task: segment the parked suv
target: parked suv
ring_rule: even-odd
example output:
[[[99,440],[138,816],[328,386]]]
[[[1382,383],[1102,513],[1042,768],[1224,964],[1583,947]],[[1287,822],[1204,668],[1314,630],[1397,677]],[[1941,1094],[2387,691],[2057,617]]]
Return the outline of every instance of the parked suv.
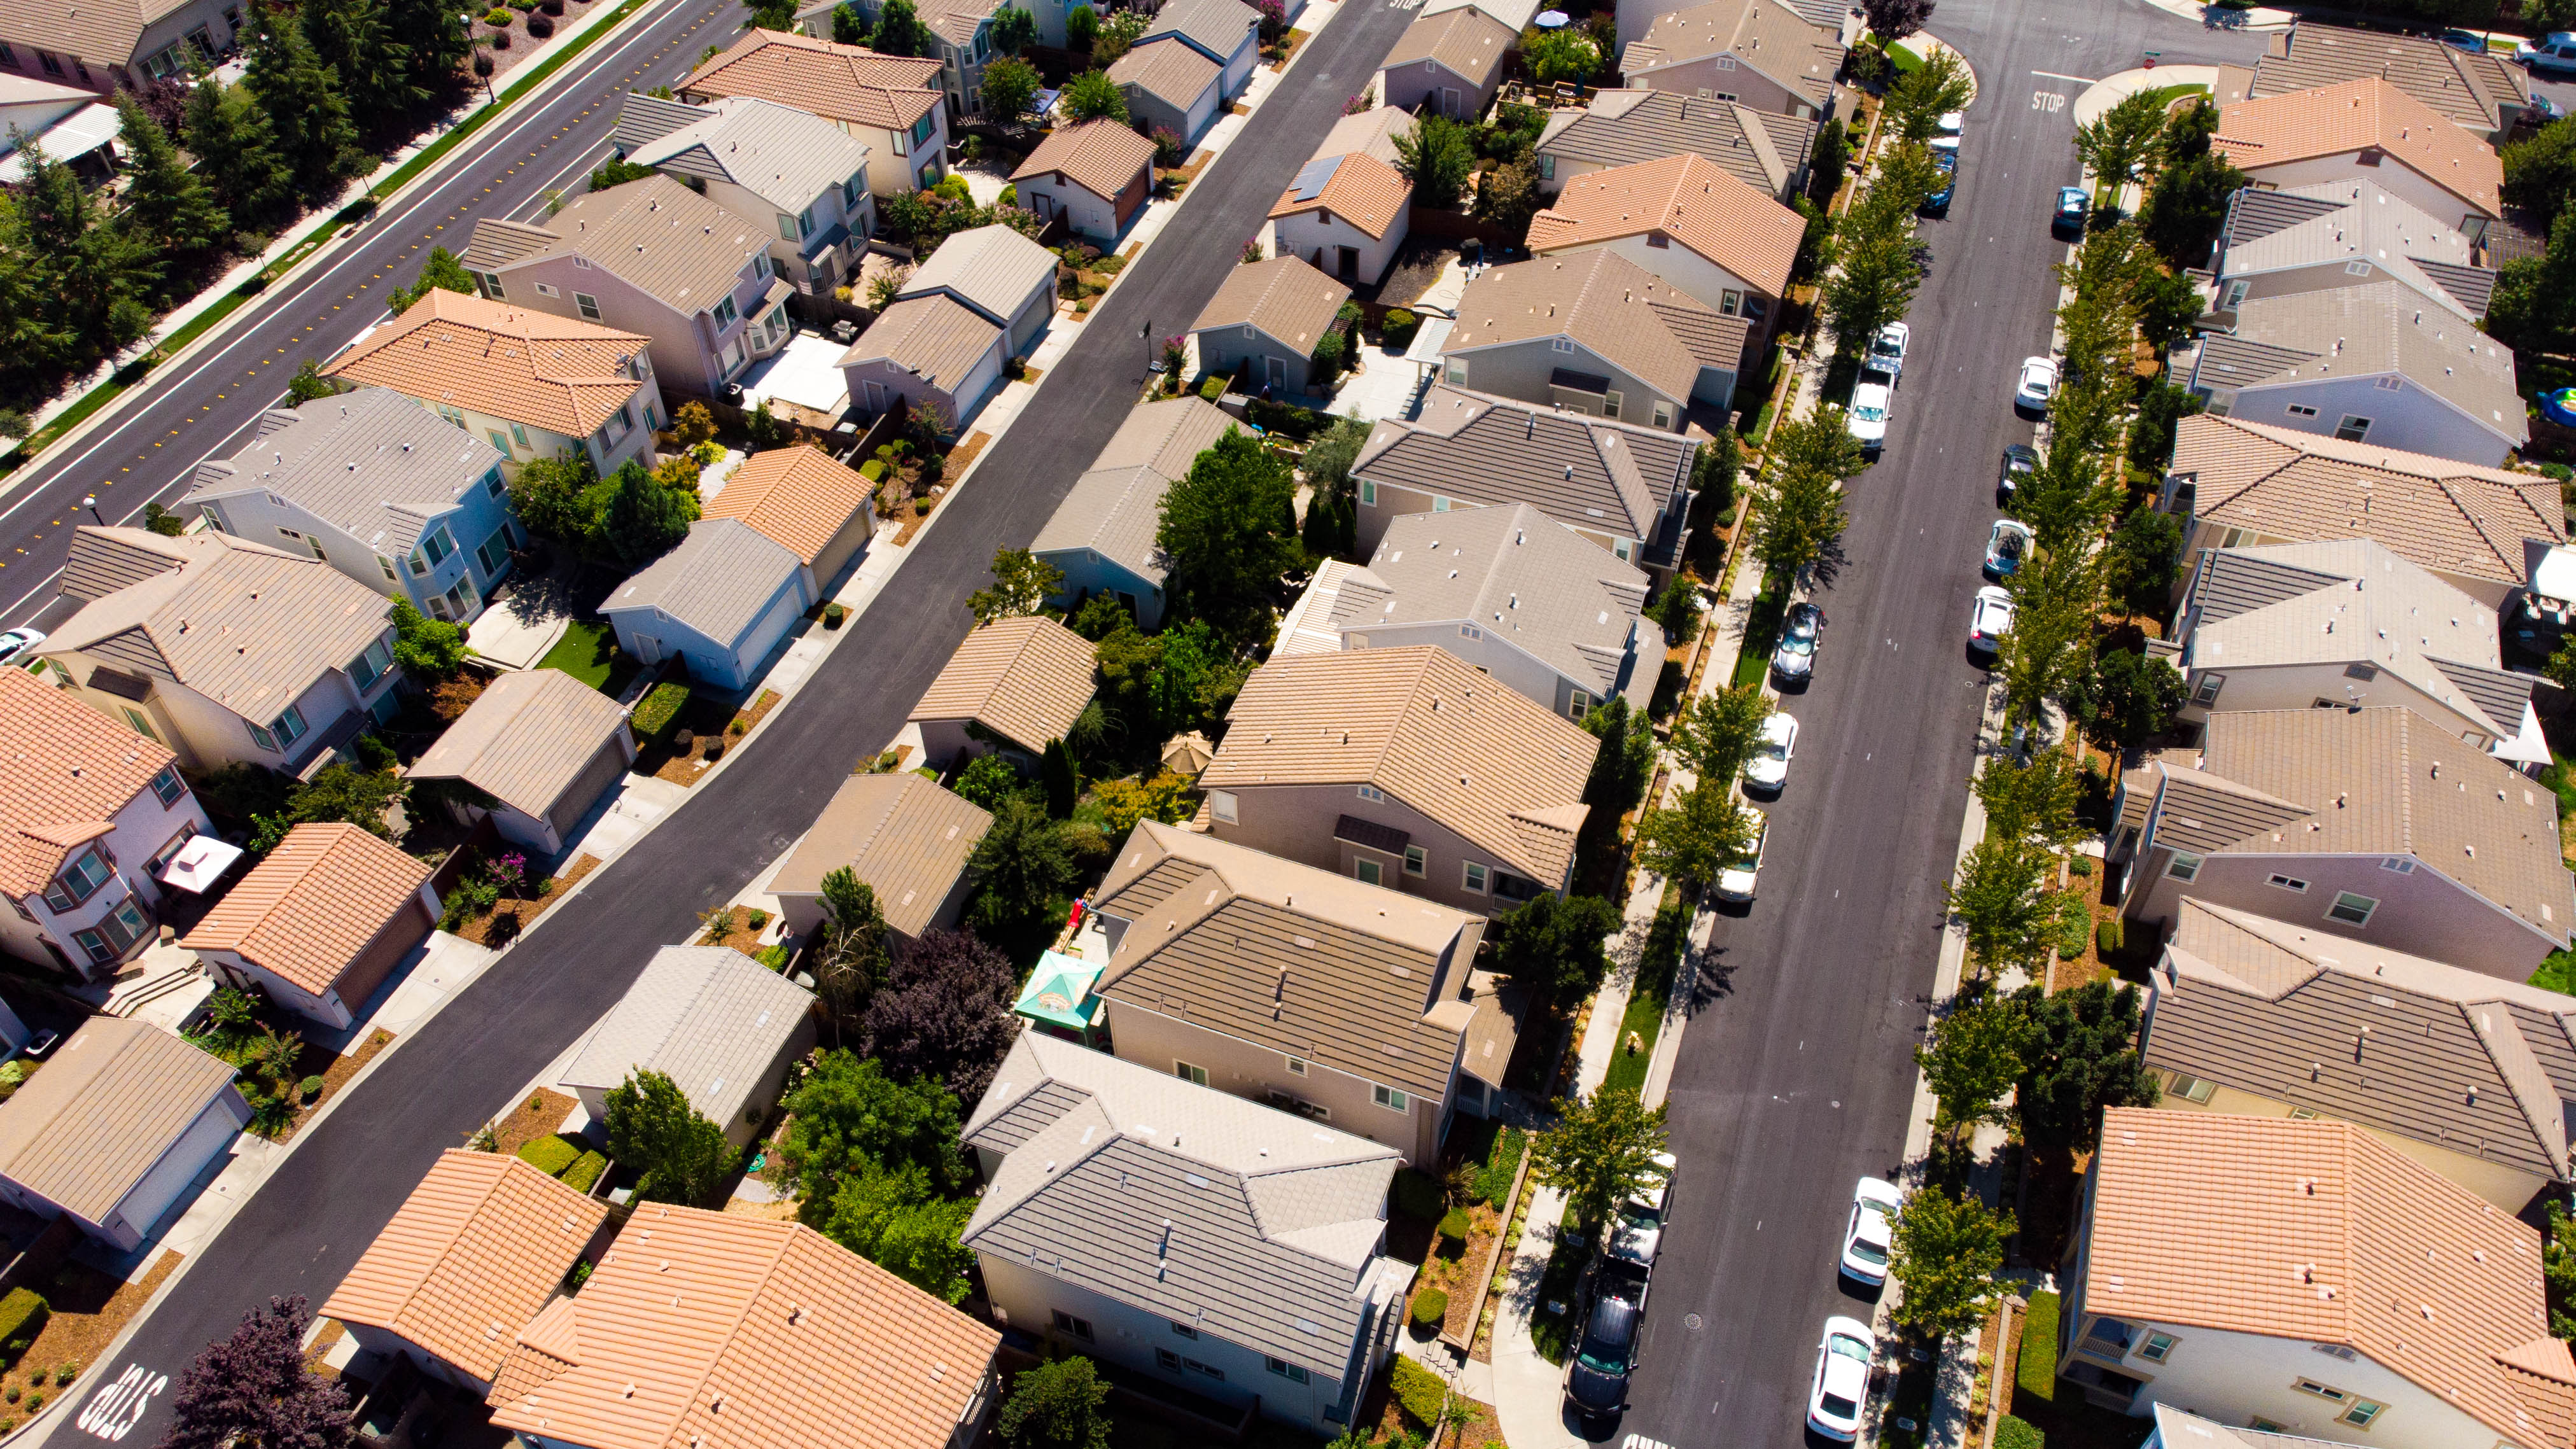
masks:
[[[1595,1422],[1614,1419],[1626,1410],[1629,1384],[1638,1350],[1648,1283],[1646,1272],[1601,1259],[1589,1276],[1581,1306],[1581,1335],[1567,1361],[1564,1393],[1578,1415]]]

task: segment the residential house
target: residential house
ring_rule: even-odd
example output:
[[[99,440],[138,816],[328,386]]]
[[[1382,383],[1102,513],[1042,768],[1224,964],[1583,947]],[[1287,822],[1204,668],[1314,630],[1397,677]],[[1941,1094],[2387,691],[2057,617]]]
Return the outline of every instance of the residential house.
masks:
[[[2140,1449],[2330,1449],[2332,1441],[2300,1435],[2289,1435],[2256,1428],[2239,1428],[2209,1420],[2160,1402],[2153,1406],[2150,1416],[2155,1426]]]
[[[1804,189],[1819,122],[1755,109],[1739,101],[1723,101],[1651,89],[1602,89],[1585,108],[1553,109],[1535,149],[1541,193],[1551,197],[1575,177],[1688,151],[1728,171],[1749,186],[1785,203]]]
[[[2222,711],[2391,706],[2413,711],[2440,732],[2516,764],[2546,766],[2551,759],[2531,697],[2542,678],[2506,670],[2501,661],[2497,612],[2368,538],[2205,551],[2198,556],[2172,635],[2190,695],[2180,717],[2196,724]]]
[[[1320,572],[1282,626],[1273,656],[1436,644],[1542,706],[1579,723],[1597,705],[1621,696],[1642,711],[1656,686],[1664,645],[1661,626],[1640,617],[1650,586],[1645,572],[1610,556],[1527,503],[1400,517],[1391,522],[1366,567]]]
[[[1143,133],[1169,132],[1185,147],[1192,147],[1225,109],[1224,67],[1179,37],[1168,36],[1150,43],[1139,43],[1108,67],[1107,76],[1121,88],[1132,123]]]
[[[615,700],[561,670],[544,668],[501,673],[402,774],[410,780],[455,780],[475,788],[491,801],[471,810],[491,816],[502,837],[545,857],[558,857],[590,811],[617,784],[637,754],[625,709]]]
[[[989,1184],[962,1236],[975,1253],[996,1318],[1060,1351],[1078,1352],[1233,1409],[1251,1408],[1319,1437],[1355,1421],[1370,1378],[1391,1350],[1413,1269],[1386,1254],[1385,1195],[1401,1159],[1391,1148],[1035,1032],[1023,1032],[964,1128]]]
[[[159,874],[185,844],[213,827],[165,745],[81,704],[23,669],[0,669],[0,729],[18,743],[0,770],[0,817],[14,846],[0,863],[11,910],[0,916],[0,948],[25,962],[48,963],[80,979],[109,973],[152,940],[160,908],[169,898]]]
[[[1612,251],[1723,316],[1746,321],[1744,373],[1753,371],[1769,341],[1805,224],[1799,215],[1702,156],[1686,154],[1584,174],[1565,182],[1554,202],[1533,217],[1528,240],[1534,258],[1599,250]]]
[[[1186,474],[1196,458],[1237,426],[1232,417],[1194,394],[1146,403],[1131,411],[1029,546],[1035,557],[1064,574],[1053,600],[1070,610],[1089,595],[1114,595],[1145,630],[1158,629],[1162,621],[1167,563],[1156,544],[1162,499],[1171,485]]]
[[[608,1217],[610,1207],[509,1153],[446,1149],[318,1310],[320,1317],[340,1323],[362,1353],[405,1359],[430,1378],[485,1395],[512,1346],[505,1326],[527,1323],[555,1297]]]
[[[747,690],[773,654],[783,649],[814,597],[806,588],[807,567],[797,553],[737,517],[700,518],[678,546],[629,578],[600,607],[626,653],[647,666],[676,658],[696,681],[726,690]]]
[[[776,228],[767,248],[774,270],[801,291],[827,296],[837,286],[853,284],[875,228],[875,206],[868,182],[869,145],[828,120],[774,101],[744,96],[721,97],[699,107],[630,91],[624,101],[612,141],[632,164],[652,167],[687,184],[738,218],[772,217]]]
[[[2516,982],[2526,979],[2546,955],[2567,945],[2576,895],[2560,853],[2556,798],[2512,769],[2406,708],[2380,707],[2221,712],[2210,716],[2197,752],[2170,751],[2124,774],[2115,795],[2111,861],[2125,870],[2123,915],[2143,927],[2169,924],[2184,897],[2303,922],[2342,939],[2439,959]]]
[[[736,1147],[747,1146],[782,1093],[788,1068],[814,1048],[814,993],[752,956],[726,946],[665,946],[658,949],[623,997],[593,1027],[559,1081],[578,1095],[593,1122],[607,1121],[608,1095],[642,1072],[668,1076],[699,1116],[718,1125]]]
[[[439,619],[470,623],[511,568],[511,552],[520,537],[506,497],[503,463],[512,458],[507,434],[496,428],[499,445],[459,432],[412,400],[387,388],[370,387],[262,415],[255,440],[231,459],[200,462],[181,507],[193,505],[216,530],[292,552],[309,551],[354,581]]]
[[[2367,537],[2491,609],[2500,610],[2530,582],[2533,559],[2568,540],[2558,486],[2541,475],[2508,472],[2366,443],[2350,443],[2244,419],[2201,414],[2180,419],[2161,505],[2184,520],[2183,578],[2188,581],[2200,555],[2212,549]]]
[[[728,95],[765,99],[823,117],[868,147],[868,186],[875,195],[888,196],[932,186],[946,174],[947,129],[938,80],[944,65],[935,58],[896,57],[808,36],[754,28],[730,48],[696,68],[675,87],[679,101],[701,105]]]
[[[1517,49],[1518,33],[1497,18],[1471,6],[1418,16],[1401,34],[1381,62],[1373,88],[1382,105],[1410,113],[1425,110],[1450,118],[1473,123],[1491,102],[1502,79],[1506,59]]]
[[[1296,256],[1281,256],[1232,268],[1190,328],[1205,372],[1236,377],[1247,387],[1270,393],[1306,396],[1330,389],[1334,377],[1312,368],[1312,353],[1350,295],[1350,289]]]
[[[1461,8],[1474,8],[1494,18],[1510,28],[1516,36],[1530,27],[1539,13],[1546,7],[1543,0],[1425,0],[1418,13],[1430,16]]]
[[[2528,423],[2516,390],[2514,354],[2458,316],[2392,279],[2332,290],[2245,300],[2237,307],[2232,330],[2205,334],[2184,383],[2218,415],[2243,417],[2302,432],[2496,466],[2530,439]]]
[[[2509,1213],[2520,1214],[2541,1192],[2563,1192],[2572,1174],[2564,1101],[2576,1097],[2576,998],[2198,900],[2185,899],[2150,981],[2140,1052],[2162,1088],[2159,1106],[2182,1111],[2349,1121],[2389,1148]]]
[[[1054,311],[1057,259],[1043,247],[1009,227],[997,224],[953,234],[913,271],[892,303],[839,359],[852,401],[870,413],[882,412],[898,398],[914,409],[935,405],[961,425],[1006,383],[1009,358],[1030,352]]]
[[[531,458],[583,456],[602,477],[648,452],[652,432],[669,421],[649,354],[651,337],[435,288],[322,369],[324,375],[357,385],[388,388],[418,402],[476,438],[507,439],[502,467],[508,480]]]
[[[63,592],[83,605],[36,650],[75,697],[174,751],[183,765],[204,771],[240,761],[306,778],[334,760],[369,723],[387,720],[399,709],[388,606],[382,597],[320,560],[206,531],[170,539],[141,528],[78,528],[63,576]]]
[[[946,95],[946,113],[952,119],[980,112],[982,77],[993,52],[992,27],[1003,8],[1010,8],[1014,0],[922,0],[914,16],[930,32],[936,57],[941,63],[933,84]],[[1038,22],[1040,43],[1060,47],[1065,43],[1064,20],[1068,8],[1066,0],[1023,0],[1017,7],[1030,12]],[[828,40],[832,32],[831,17],[838,4],[808,0],[797,10],[798,30]],[[861,19],[872,28],[882,23],[882,0],[849,0]]]
[[[1247,88],[1258,58],[1259,13],[1241,0],[1171,0],[1154,13],[1152,20],[1136,41],[1138,50],[1166,39],[1178,39],[1198,54],[1220,67],[1219,105],[1231,102]]]
[[[1813,23],[1777,0],[1717,0],[1688,8],[1654,13],[1651,23],[1632,30],[1628,14],[1619,16],[1620,36],[1628,37],[1618,61],[1623,84],[1725,102],[1739,102],[1757,110],[1820,122],[1836,112],[1837,78],[1847,54],[1836,25]],[[1620,10],[1645,9],[1637,0],[1629,0]]]
[[[2502,168],[2492,148],[2377,73],[2347,82],[2223,105],[2211,146],[2260,186],[2290,189],[2366,173],[2382,187],[2428,215],[2475,238],[2501,213]]]
[[[1018,205],[1049,221],[1062,215],[1071,231],[1104,248],[1111,246],[1151,197],[1154,148],[1151,141],[1116,121],[1103,117],[1059,127],[1049,133],[1009,177]]]
[[[2270,36],[2266,55],[2254,66],[2245,94],[2256,100],[2378,76],[2483,141],[2500,145],[2534,103],[2531,77],[2506,54],[2486,49],[2465,50],[2434,34],[2402,34],[2324,24],[2303,17]]]
[[[1415,421],[1380,420],[1351,469],[1357,485],[1356,546],[1373,553],[1396,516],[1525,503],[1660,581],[1677,567],[1684,547],[1698,441],[1629,422],[1590,417],[1443,385],[1428,391]]]
[[[2211,264],[2214,306],[2225,322],[2249,300],[2342,289],[2383,276],[2402,285],[2417,301],[2431,303],[2471,323],[2484,317],[2498,274],[2480,263],[2478,248],[2462,233],[2436,221],[2367,178],[2355,177],[2285,190],[2245,187],[2232,196]]]
[[[703,505],[703,519],[737,519],[795,554],[802,564],[801,590],[809,603],[828,597],[843,571],[867,546],[875,530],[874,483],[812,444],[760,450],[747,458],[726,478],[719,493]]]
[[[439,896],[430,883],[434,867],[357,826],[343,823],[299,823],[223,896],[178,944],[195,953],[216,980],[262,993],[273,1003],[331,1029],[348,1028],[396,967],[433,932],[442,912]]]
[[[101,94],[142,87],[161,79],[187,80],[194,61],[210,62],[238,41],[241,11],[233,0],[125,0],[103,5],[85,5],[76,0],[25,0],[0,9],[0,68]]]
[[[69,1216],[84,1233],[123,1253],[135,1250],[173,1213],[186,1189],[225,1155],[251,1113],[235,1082],[236,1068],[165,1029],[130,1018],[99,1014],[84,1021],[0,1107],[0,1199],[45,1219]]]
[[[512,1338],[488,1399],[493,1425],[554,1449],[679,1449],[728,1441],[743,1425],[788,1427],[799,1442],[891,1449],[966,1449],[982,1431],[995,1396],[998,1333],[800,1223],[654,1203],[638,1206],[576,1296],[554,1298]]]
[[[853,775],[846,779],[772,877],[769,892],[778,899],[788,931],[801,940],[817,932],[826,914],[821,881],[832,871],[846,868],[873,891],[897,950],[907,949],[930,929],[954,929],[971,890],[968,865],[976,845],[991,828],[991,813],[909,770]]]
[[[1528,996],[1474,965],[1487,921],[1368,882],[1280,859],[1194,831],[1145,820],[1135,828],[1091,903],[1105,932],[1101,974],[1089,991],[1105,1001],[1109,1029],[1121,1059],[1317,1119],[1394,1147],[1409,1162],[1430,1170],[1454,1111],[1482,1115],[1497,1103]],[[1381,876],[1392,877],[1405,867],[1401,852],[1376,858]]]
[[[1677,433],[1690,428],[1689,410],[1698,405],[1708,420],[1722,426],[1756,324],[1743,315],[1723,315],[1611,249],[1543,257],[1483,270],[1468,284],[1441,354],[1443,380],[1450,385]]]
[[[1047,743],[1066,737],[1097,691],[1094,645],[1050,617],[1024,616],[996,621],[972,630],[912,710],[908,723],[918,728],[926,761],[943,769],[960,767],[974,755],[998,751],[1030,770]]]
[[[1324,655],[1277,656],[1252,673],[1229,712],[1229,731],[1198,783],[1209,799],[1210,828],[1217,838],[1473,912],[1497,914],[1541,893],[1563,893],[1570,878],[1576,836],[1589,811],[1582,789],[1600,743],[1590,734],[1439,647],[1409,646]]]
[[[1399,171],[1396,139],[1413,134],[1413,116],[1387,105],[1341,119],[1270,210],[1277,257],[1307,259],[1319,270],[1353,285],[1376,285],[1401,251],[1409,229],[1412,186]],[[1484,19],[1479,11],[1461,10],[1449,13]]]
[[[782,348],[792,333],[784,302],[796,286],[779,275],[768,248],[776,232],[766,215],[735,212],[663,174],[575,198],[541,224],[482,218],[459,258],[490,299],[599,323],[651,337],[654,367],[662,380],[681,392],[712,398],[754,361]]]
[[[0,185],[22,186],[32,179],[34,156],[65,166],[86,186],[99,187],[111,181],[117,168],[118,154],[114,144],[122,137],[122,121],[116,106],[98,100],[94,92],[0,69]]]
[[[2549,1331],[2539,1264],[2540,1234],[2348,1124],[2115,1107],[2107,1113],[2085,1191],[2084,1225],[2062,1283],[2058,1369],[2094,1403],[2144,1417],[2163,1402],[2260,1428],[2358,1444],[2474,1445],[2534,1449],[2563,1442],[2576,1422],[2576,1361]]]

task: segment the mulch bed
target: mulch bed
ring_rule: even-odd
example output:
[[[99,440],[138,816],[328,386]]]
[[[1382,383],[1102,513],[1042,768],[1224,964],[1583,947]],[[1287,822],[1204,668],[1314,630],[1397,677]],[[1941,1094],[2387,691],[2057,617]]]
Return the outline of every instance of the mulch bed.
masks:
[[[729,946],[755,958],[766,946],[760,939],[761,931],[776,918],[765,914],[761,926],[752,923],[753,908],[733,905],[722,916],[708,921],[696,944]]]
[[[295,1118],[271,1139],[282,1144],[291,1139],[300,1128],[379,1051],[394,1039],[392,1033],[379,1028],[371,1031],[368,1036],[353,1052],[333,1055],[307,1042],[299,1061],[299,1068],[307,1075],[320,1075],[324,1081],[324,1088],[312,1101],[301,1106]]]
[[[516,1104],[511,1112],[493,1123],[492,1128],[498,1152],[513,1155],[527,1143],[552,1134],[579,1103],[576,1098],[541,1087]]]
[[[477,944],[488,944],[494,919],[502,914],[515,914],[518,919],[518,929],[521,933],[540,915],[576,885],[600,863],[595,857],[585,854],[577,856],[569,868],[553,877],[551,886],[544,894],[531,900],[506,899],[498,903],[492,912],[472,917],[451,933]]]
[[[720,738],[724,748],[733,748],[777,703],[780,697],[775,690],[764,690],[750,707],[727,712],[723,701],[705,696],[694,696],[683,710],[678,726],[693,731],[693,740],[685,751],[666,745],[657,747],[663,757],[652,773],[655,777],[684,785],[694,785],[714,761],[708,757],[709,746]]]
[[[492,51],[487,43],[494,32],[483,22],[488,5],[463,7],[474,16],[471,32],[475,47],[489,52],[495,64],[494,81],[505,80],[512,70],[548,43],[553,37],[538,38],[530,34],[527,27],[530,12],[511,11],[512,22],[507,28],[509,49]],[[580,22],[598,0],[566,0],[561,16],[551,16],[557,36]]]
[[[962,477],[967,469],[991,441],[991,436],[978,431],[966,439],[947,455],[943,468],[943,478]]]
[[[45,1400],[81,1391],[77,1375],[89,1369],[181,1261],[181,1253],[165,1250],[143,1278],[130,1284],[79,1263],[66,1264],[43,1291],[52,1315],[16,1366],[0,1376],[0,1397],[11,1401],[0,1407],[0,1433],[12,1428]],[[56,1382],[65,1366],[76,1371],[72,1385]]]

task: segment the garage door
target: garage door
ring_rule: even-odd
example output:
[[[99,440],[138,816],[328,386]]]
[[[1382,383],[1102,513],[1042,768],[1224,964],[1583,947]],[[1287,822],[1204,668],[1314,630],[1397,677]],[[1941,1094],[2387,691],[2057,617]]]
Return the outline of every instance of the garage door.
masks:
[[[565,842],[571,830],[624,771],[625,760],[617,738],[612,735],[586,764],[578,777],[556,801],[546,820],[556,837],[559,846]]]

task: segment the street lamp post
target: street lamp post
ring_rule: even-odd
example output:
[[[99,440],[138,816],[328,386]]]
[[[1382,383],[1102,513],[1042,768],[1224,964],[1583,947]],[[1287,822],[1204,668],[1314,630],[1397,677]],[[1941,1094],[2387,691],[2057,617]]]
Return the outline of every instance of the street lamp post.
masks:
[[[487,92],[487,101],[493,106],[497,106],[497,93],[494,88],[492,79],[488,74],[482,77],[485,81]],[[460,12],[459,19],[470,43],[473,17],[470,13]]]
[[[96,507],[97,501],[95,494],[88,494],[83,498],[81,506],[92,514],[93,522],[103,527],[103,520],[100,516]]]

